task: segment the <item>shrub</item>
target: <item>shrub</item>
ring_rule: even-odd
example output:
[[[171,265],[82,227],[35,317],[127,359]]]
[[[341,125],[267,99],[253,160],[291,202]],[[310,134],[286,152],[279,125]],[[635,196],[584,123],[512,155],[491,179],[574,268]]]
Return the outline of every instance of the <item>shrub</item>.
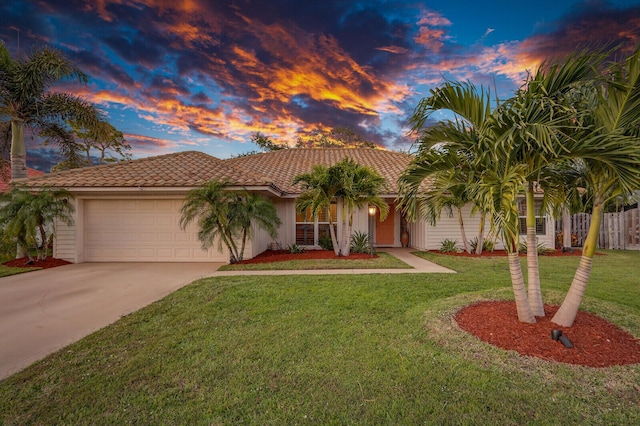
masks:
[[[542,243],[538,243],[536,247],[538,255],[539,255],[543,256],[551,253],[555,250],[547,247]],[[521,253],[527,253],[527,247],[526,242],[522,241],[521,241],[518,246],[518,251]]]
[[[301,247],[294,243],[294,244],[289,245],[287,249],[288,249],[291,254],[295,254],[304,253],[305,251],[305,249]]]
[[[351,252],[358,253],[369,253],[372,249],[370,243],[369,237],[367,233],[357,231],[351,235]]]
[[[322,249],[327,250],[333,250],[333,243],[331,238],[329,235],[325,235],[320,237],[319,236],[318,243]]]
[[[456,253],[460,251],[458,244],[456,240],[455,240],[446,239],[441,242],[440,252],[447,253]]]
[[[493,240],[485,239],[484,241],[483,239],[482,250],[484,252],[493,252],[495,249],[495,243]],[[478,238],[476,237],[469,242],[473,253],[477,250]]]

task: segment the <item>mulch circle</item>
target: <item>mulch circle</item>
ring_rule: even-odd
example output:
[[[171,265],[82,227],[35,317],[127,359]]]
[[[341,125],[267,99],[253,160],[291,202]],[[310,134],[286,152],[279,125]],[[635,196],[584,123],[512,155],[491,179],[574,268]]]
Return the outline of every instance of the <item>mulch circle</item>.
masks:
[[[370,253],[351,253],[348,257],[342,256],[336,256],[333,251],[327,250],[310,250],[300,253],[291,253],[287,250],[268,250],[252,258],[237,263],[240,264],[250,264],[274,262],[293,260],[304,260],[327,259],[344,260],[367,259],[371,258]],[[372,257],[376,258],[378,257],[375,253]]]
[[[46,269],[66,265],[72,263],[67,261],[50,257],[47,257],[45,261],[38,260],[34,260],[33,264],[28,264],[28,258],[24,258],[14,259],[3,263],[3,265],[10,267],[30,268],[28,267]]]
[[[629,333],[591,313],[580,311],[572,327],[562,327],[550,322],[558,307],[545,305],[545,317],[537,317],[535,325],[518,321],[515,302],[511,301],[483,301],[465,307],[456,314],[455,319],[461,328],[486,342],[503,349],[516,351],[523,355],[554,361],[591,367],[603,367],[634,364],[640,363],[640,339],[636,339]],[[551,338],[551,332],[558,328],[573,344],[574,348],[566,348],[562,343]]]

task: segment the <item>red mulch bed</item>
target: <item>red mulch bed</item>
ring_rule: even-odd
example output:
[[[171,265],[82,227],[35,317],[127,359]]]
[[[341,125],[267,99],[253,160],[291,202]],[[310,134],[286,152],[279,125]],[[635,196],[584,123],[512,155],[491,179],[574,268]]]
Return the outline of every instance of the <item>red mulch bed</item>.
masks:
[[[3,263],[3,265],[11,267],[26,267],[41,268],[46,269],[65,265],[70,264],[70,262],[63,260],[50,257],[47,257],[45,261],[35,260],[33,264],[27,264],[28,258],[25,257],[8,261]]]
[[[616,365],[624,365],[640,363],[640,339],[635,339],[631,334],[604,320],[590,313],[580,311],[573,326],[568,328],[551,323],[551,319],[559,307],[545,305],[545,317],[538,317],[535,325],[518,321],[514,301],[487,301],[473,304],[464,308],[456,314],[455,318],[460,327],[482,340],[500,348],[516,351],[523,355],[537,357],[547,360],[593,367],[606,367]],[[551,338],[551,332],[558,328],[573,344],[574,348],[566,348],[562,343]]]
[[[460,252],[441,252],[438,250],[428,250],[431,252],[435,253],[461,257],[506,257],[508,253],[504,250],[496,250],[492,252],[483,251],[482,255],[470,254],[464,251]],[[543,255],[539,255],[539,257],[553,257],[576,256],[582,256],[582,249],[575,249],[571,252],[564,252],[561,250],[556,250]],[[526,256],[526,253],[520,253],[520,256]],[[605,255],[602,253],[596,253],[596,255]]]
[[[351,253],[348,257],[342,256],[340,257],[335,255],[333,251],[327,250],[309,250],[302,253],[291,253],[287,250],[268,250],[253,258],[237,263],[240,264],[249,264],[275,262],[293,260],[326,259],[344,260],[367,259],[371,258],[371,254],[355,253]],[[374,258],[378,257],[375,253]]]

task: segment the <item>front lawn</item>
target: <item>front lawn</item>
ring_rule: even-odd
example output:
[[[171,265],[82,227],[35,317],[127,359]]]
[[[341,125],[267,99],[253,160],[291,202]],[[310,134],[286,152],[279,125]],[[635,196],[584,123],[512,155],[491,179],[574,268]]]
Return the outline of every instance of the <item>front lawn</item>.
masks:
[[[456,270],[458,274],[434,274],[224,277],[200,280],[43,360],[0,383],[0,423],[5,424],[323,424],[640,424],[640,365],[595,369],[543,361],[492,348],[456,328],[449,315],[461,306],[479,298],[512,298],[506,258],[469,259],[427,254],[427,258]],[[640,252],[610,252],[596,258],[584,307],[640,336]],[[558,302],[567,288],[579,258],[540,258],[544,298]]]
[[[291,260],[272,262],[255,263],[224,265],[218,271],[284,270],[302,270],[327,269],[412,269],[412,267],[399,259],[384,252],[378,252],[378,257],[362,259],[319,259]]]

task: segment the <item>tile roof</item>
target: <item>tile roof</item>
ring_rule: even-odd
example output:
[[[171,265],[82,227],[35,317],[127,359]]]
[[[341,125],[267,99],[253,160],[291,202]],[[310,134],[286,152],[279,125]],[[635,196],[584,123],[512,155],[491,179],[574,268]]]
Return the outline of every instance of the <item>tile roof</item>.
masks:
[[[227,164],[222,160],[201,152],[188,151],[110,164],[52,173],[39,177],[29,179],[24,182],[33,187],[49,186],[70,188],[124,188],[147,187],[151,188],[174,187],[182,187],[189,188],[198,186],[214,178],[225,179],[247,186],[263,186],[271,184],[264,177],[247,170],[242,170]]]
[[[0,171],[0,193],[7,192],[10,190],[11,170],[11,166],[9,163],[5,163],[5,164]],[[44,172],[31,168],[27,168],[27,174],[29,178],[43,175]]]
[[[176,153],[105,165],[52,173],[23,181],[31,187],[53,186],[71,189],[90,188],[134,188],[138,187],[159,188],[167,187],[178,188],[190,188],[198,186],[211,179],[226,179],[238,186],[270,186],[286,195],[300,193],[301,187],[292,185],[293,178],[298,174],[311,171],[313,165],[320,164],[330,166],[346,158],[351,158],[359,164],[371,167],[379,172],[387,181],[388,193],[397,194],[397,179],[413,157],[407,154],[368,148],[331,148],[327,149],[294,148],[223,160],[201,152],[191,151]]]
[[[292,185],[293,178],[299,174],[309,172],[315,164],[330,166],[346,158],[351,158],[358,164],[370,167],[377,171],[386,179],[388,192],[394,194],[398,192],[398,179],[413,157],[408,154],[369,148],[292,148],[225,160],[225,163],[251,170],[258,171],[266,176],[279,188],[285,193],[294,194],[301,192],[301,187]]]

